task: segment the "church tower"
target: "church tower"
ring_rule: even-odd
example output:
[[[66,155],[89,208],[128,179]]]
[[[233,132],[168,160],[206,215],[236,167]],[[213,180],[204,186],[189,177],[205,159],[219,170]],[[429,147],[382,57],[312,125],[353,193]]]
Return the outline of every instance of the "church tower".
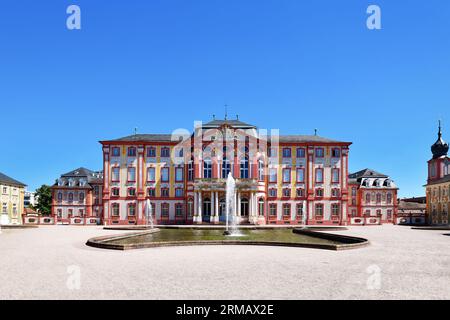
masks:
[[[448,158],[447,155],[448,154],[449,146],[442,138],[442,130],[441,123],[439,120],[438,138],[436,142],[431,146],[431,150],[434,157],[428,162],[428,183],[444,178],[443,177],[449,173],[445,171]]]

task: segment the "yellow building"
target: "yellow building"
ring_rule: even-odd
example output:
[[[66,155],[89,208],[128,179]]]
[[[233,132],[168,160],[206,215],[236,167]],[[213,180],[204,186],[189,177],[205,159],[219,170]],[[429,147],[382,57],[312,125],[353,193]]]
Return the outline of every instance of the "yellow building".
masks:
[[[428,179],[426,187],[427,203],[427,223],[434,225],[447,225],[449,222],[450,194],[450,159],[448,156],[449,145],[442,138],[441,126],[439,125],[438,139],[431,148],[434,157],[428,162]]]
[[[0,172],[0,225],[15,224],[22,224],[22,216],[24,209],[24,194],[26,185],[16,180],[11,178]]]

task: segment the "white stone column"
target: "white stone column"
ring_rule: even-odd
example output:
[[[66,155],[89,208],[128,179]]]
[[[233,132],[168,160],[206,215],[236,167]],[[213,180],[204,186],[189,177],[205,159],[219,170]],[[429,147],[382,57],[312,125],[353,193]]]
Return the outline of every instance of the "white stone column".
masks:
[[[215,199],[216,210],[215,210],[216,212],[217,220],[219,220],[219,205],[218,192],[215,192],[215,196],[216,200]]]

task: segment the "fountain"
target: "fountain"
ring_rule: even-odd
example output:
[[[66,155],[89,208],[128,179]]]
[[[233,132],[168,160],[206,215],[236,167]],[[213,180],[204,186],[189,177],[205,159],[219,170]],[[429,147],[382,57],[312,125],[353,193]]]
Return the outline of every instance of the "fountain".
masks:
[[[226,229],[223,235],[230,236],[242,236],[239,231],[237,225],[237,218],[235,214],[236,210],[236,187],[235,180],[230,172],[226,182]]]
[[[154,228],[153,213],[152,207],[149,199],[148,198],[146,202],[145,213],[147,221],[147,222],[151,223],[150,224],[151,229],[153,229]]]

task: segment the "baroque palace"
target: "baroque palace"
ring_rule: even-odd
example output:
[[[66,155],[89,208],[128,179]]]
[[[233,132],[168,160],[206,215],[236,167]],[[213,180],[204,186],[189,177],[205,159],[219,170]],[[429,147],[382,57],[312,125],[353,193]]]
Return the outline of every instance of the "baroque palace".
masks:
[[[450,195],[450,159],[448,156],[449,145],[442,139],[442,132],[441,125],[439,122],[438,138],[436,142],[432,145],[431,150],[433,155],[432,159],[428,161],[428,180],[426,185],[427,209],[427,223],[434,225],[446,225],[449,223]]]
[[[368,169],[359,172],[349,177],[348,164],[350,142],[337,141],[314,135],[279,135],[277,130],[271,130],[270,134],[250,124],[226,118],[205,123],[197,122],[193,133],[182,131],[171,134],[137,134],[113,140],[101,141],[103,148],[103,181],[91,184],[89,180],[90,172],[82,179],[83,187],[76,174],[70,173],[54,185],[54,209],[61,222],[80,223],[101,219],[104,224],[119,225],[148,224],[148,219],[145,215],[146,200],[150,201],[154,218],[157,224],[182,224],[221,223],[225,221],[225,182],[230,172],[236,180],[236,215],[239,222],[245,224],[286,224],[333,225],[394,223],[397,210],[397,188],[389,177]],[[102,211],[88,208],[94,204],[88,190],[92,185],[102,192]],[[83,196],[79,207],[71,207],[80,191]]]

